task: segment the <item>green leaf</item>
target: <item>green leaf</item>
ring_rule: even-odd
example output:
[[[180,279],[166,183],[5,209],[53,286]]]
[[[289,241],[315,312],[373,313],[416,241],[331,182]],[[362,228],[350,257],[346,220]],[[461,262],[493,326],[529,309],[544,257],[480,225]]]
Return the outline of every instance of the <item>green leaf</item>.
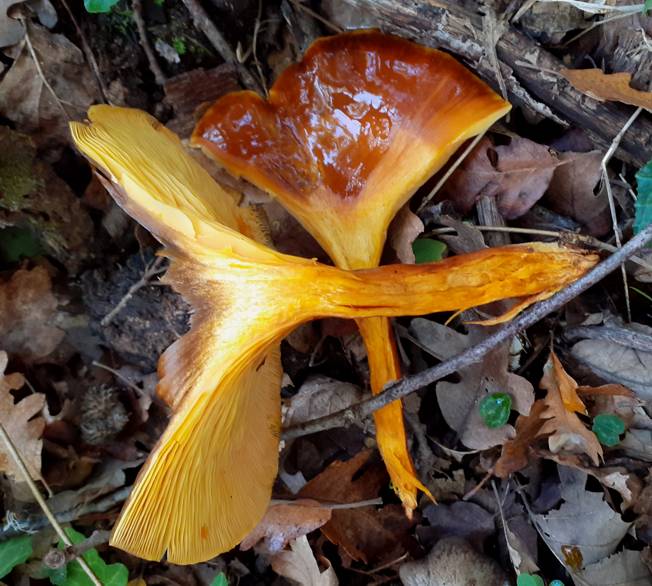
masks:
[[[211,583],[210,586],[229,586],[229,584],[228,580],[223,572],[222,572],[216,576],[215,577]]]
[[[640,169],[636,176],[637,182],[637,199],[635,209],[634,232],[637,233],[641,231],[652,222],[652,159],[645,166]]]
[[[18,565],[26,562],[33,552],[31,535],[24,535],[12,538],[0,543],[0,579],[8,574]]]
[[[446,249],[446,245],[442,242],[437,240],[429,239],[416,239],[411,246],[415,255],[415,262],[418,264],[437,261],[441,260]]]
[[[652,11],[652,0],[645,0],[644,6],[643,9],[643,14],[648,14],[648,12]]]
[[[517,586],[546,586],[543,580],[540,576],[524,573],[523,573],[518,576],[517,581]]]
[[[620,442],[620,435],[625,432],[625,425],[623,420],[618,416],[610,414],[600,414],[593,419],[592,430],[602,444],[608,447],[612,447],[616,445]]]
[[[497,428],[503,426],[508,420],[510,415],[512,403],[511,397],[507,394],[503,393],[493,393],[483,398],[480,403],[479,408],[480,415],[485,424],[490,428]]]
[[[111,11],[111,8],[117,4],[119,0],[84,0],[84,4],[86,11],[93,14],[98,13],[107,13]]]
[[[120,563],[108,565],[102,559],[96,549],[92,548],[82,554],[83,558],[99,580],[105,586],[126,586],[128,579],[128,570],[126,566]],[[48,575],[50,582],[56,586],[93,586],[91,581],[77,561],[69,562],[63,569],[50,571]],[[66,533],[74,545],[84,541],[86,537],[72,528],[66,528]],[[63,550],[66,546],[60,541],[58,547]]]

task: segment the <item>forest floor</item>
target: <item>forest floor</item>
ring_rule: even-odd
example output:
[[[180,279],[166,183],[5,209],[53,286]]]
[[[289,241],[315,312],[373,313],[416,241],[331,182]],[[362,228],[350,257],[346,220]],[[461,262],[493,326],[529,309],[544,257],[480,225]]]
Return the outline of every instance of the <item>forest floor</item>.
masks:
[[[650,221],[652,161],[652,19],[650,2],[361,0],[135,0],[88,0],[0,0],[0,422],[36,482],[30,487],[14,455],[0,442],[3,521],[0,527],[0,580],[7,584],[92,584],[76,560],[82,556],[103,585],[165,585],[342,584],[540,585],[641,586],[652,584],[652,252],[644,249],[619,268],[467,364],[403,399],[408,441],[416,470],[437,504],[422,493],[412,518],[406,517],[377,450],[371,417],[283,441],[272,508],[245,544],[210,561],[186,566],[144,561],[108,545],[111,530],[140,468],[165,428],[170,413],[156,394],[158,358],[190,325],[191,306],[160,280],[168,265],[156,240],[118,207],[72,143],[67,123],[85,119],[90,104],[107,103],[145,109],[186,140],[209,103],[242,87],[265,93],[285,67],[300,59],[314,39],[348,29],[377,28],[449,52],[514,105],[469,152],[451,157],[457,168],[424,184],[390,226],[382,263],[431,261],[484,248],[531,241],[571,240],[608,258]],[[370,392],[366,350],[353,320],[323,319],[301,326],[282,342],[284,426],[301,424],[359,402]],[[477,345],[502,328],[468,324],[496,310],[484,308],[453,316],[447,313],[393,320],[404,375],[417,376]],[[287,211],[255,187],[215,169],[213,174],[266,214],[273,243],[282,252],[329,262],[327,255]],[[59,550],[60,537],[34,497],[38,490],[75,545]],[[500,411],[496,392],[510,397],[512,410]]]

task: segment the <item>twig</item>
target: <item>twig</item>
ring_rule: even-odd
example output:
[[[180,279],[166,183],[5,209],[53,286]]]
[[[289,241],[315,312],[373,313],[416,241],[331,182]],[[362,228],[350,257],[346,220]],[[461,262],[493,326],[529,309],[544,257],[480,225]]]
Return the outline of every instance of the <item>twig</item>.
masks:
[[[317,501],[320,506],[326,509],[337,510],[361,508],[370,506],[383,505],[383,499],[379,497],[377,498],[349,503],[326,503]],[[297,500],[275,499],[270,500],[270,506],[287,504],[288,505],[296,504]]]
[[[519,332],[533,325],[550,313],[557,310],[581,293],[598,282],[617,268],[643,246],[652,238],[652,223],[621,248],[576,281],[546,300],[536,304],[478,344],[452,358],[412,376],[407,377],[398,382],[390,384],[378,395],[327,416],[292,426],[284,431],[283,438],[290,439],[325,430],[344,426],[352,422],[363,418],[394,401],[400,399],[461,369],[477,363],[488,353],[501,344],[510,340]]]
[[[341,33],[344,29],[336,25],[318,13],[313,10],[309,7],[301,4],[299,0],[290,0],[293,5],[298,9],[304,12],[315,19],[322,23],[334,33]]]
[[[261,89],[255,79],[251,74],[238,60],[235,53],[222,34],[217,28],[210,18],[208,14],[201,5],[198,0],[182,0],[192,17],[195,25],[206,36],[220,56],[227,62],[232,64],[236,67],[241,81],[246,88],[256,91],[260,91]]]
[[[81,43],[84,54],[91,70],[95,78],[99,88],[101,97],[103,102],[109,103],[107,91],[100,73],[97,62],[90,46],[78,22],[70,8],[67,0],[61,0],[62,3],[77,33]]]
[[[262,13],[262,0],[259,0],[257,16],[255,21],[252,42],[252,54],[255,66],[259,76],[260,81],[265,97],[268,97],[268,92],[265,79],[257,54],[257,41],[260,28]]]
[[[126,486],[112,493],[108,496],[95,502],[82,504],[70,510],[59,512],[54,515],[56,519],[59,523],[69,523],[89,514],[103,513],[124,502],[128,497],[132,488],[131,486]],[[12,517],[11,522],[0,528],[0,540],[4,540],[23,533],[34,533],[44,528],[48,523],[48,517],[32,517],[24,521],[17,518],[15,514],[11,514]],[[11,512],[7,512],[7,517],[9,517]]]
[[[54,569],[60,568],[73,561],[78,560],[81,555],[91,549],[109,542],[110,531],[95,530],[87,539],[80,543],[64,549],[51,548],[43,558],[43,564],[49,568]]]
[[[126,377],[116,370],[104,364],[97,361],[93,360],[91,364],[96,367],[103,369],[109,372],[119,379],[132,389],[139,396],[144,396],[144,391]]]
[[[134,294],[140,289],[149,284],[150,279],[164,272],[166,269],[160,266],[165,259],[162,257],[158,257],[147,266],[140,280],[132,285],[114,308],[100,321],[100,325],[104,327],[108,325],[111,321],[125,306]]]
[[[449,167],[433,188],[424,198],[417,210],[417,214],[423,210],[427,206],[434,196],[441,188],[452,174],[465,159],[480,141],[483,137],[485,133],[484,132],[477,136],[471,141],[460,155]]]
[[[623,126],[613,140],[609,148],[601,162],[602,175],[603,181],[607,194],[609,206],[613,227],[616,244],[619,249],[622,245],[622,235],[619,228],[617,218],[615,204],[607,168],[607,164],[615,152],[626,132],[642,111],[643,107],[638,107]],[[624,263],[621,266],[621,272],[623,281],[628,322],[632,320],[627,276]]]
[[[36,501],[59,537],[67,546],[72,546],[73,544],[49,508],[47,504],[30,475],[25,463],[3,425],[0,421],[0,434],[8,452],[23,475],[26,482]],[[91,581],[96,586],[103,586],[83,558],[79,558],[78,562]]]
[[[146,56],[150,69],[154,76],[156,82],[159,86],[163,87],[166,81],[166,77],[161,68],[147,36],[147,30],[143,15],[142,0],[132,0],[132,15],[137,27],[141,46]]]

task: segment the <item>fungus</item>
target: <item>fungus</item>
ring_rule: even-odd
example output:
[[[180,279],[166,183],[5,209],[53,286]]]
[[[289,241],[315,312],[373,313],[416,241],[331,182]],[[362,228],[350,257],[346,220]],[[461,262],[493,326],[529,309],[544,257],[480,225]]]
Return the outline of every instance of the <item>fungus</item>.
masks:
[[[111,544],[145,559],[160,560],[167,551],[167,560],[181,565],[205,561],[234,547],[260,521],[269,502],[277,469],[280,416],[280,340],[299,323],[319,317],[362,318],[377,316],[414,315],[461,309],[513,296],[526,297],[549,294],[577,278],[596,262],[595,256],[553,244],[535,244],[489,249],[432,264],[387,266],[369,270],[347,271],[277,252],[264,245],[264,234],[254,212],[236,206],[233,194],[220,187],[200,165],[185,152],[179,138],[146,113],[124,108],[96,105],[89,110],[89,123],[71,123],[71,131],[78,149],[98,167],[116,203],[164,243],[162,254],[172,259],[165,279],[194,306],[191,331],[172,344],[160,358],[158,392],[171,408],[171,421],[145,464],[113,530]]]
[[[356,269],[378,267],[390,220],[428,178],[440,169],[464,141],[485,131],[509,110],[511,106],[452,57],[439,51],[375,31],[357,31],[319,39],[308,49],[302,61],[287,68],[275,82],[266,101],[252,91],[235,92],[222,97],[202,116],[190,141],[236,176],[241,176],[278,199],[320,243],[339,268]],[[400,400],[375,413],[377,440],[393,484],[409,516],[416,505],[417,489],[428,491],[417,478],[408,452]],[[357,320],[368,354],[372,393],[379,393],[386,384],[401,377],[400,364],[389,320],[382,318]]]

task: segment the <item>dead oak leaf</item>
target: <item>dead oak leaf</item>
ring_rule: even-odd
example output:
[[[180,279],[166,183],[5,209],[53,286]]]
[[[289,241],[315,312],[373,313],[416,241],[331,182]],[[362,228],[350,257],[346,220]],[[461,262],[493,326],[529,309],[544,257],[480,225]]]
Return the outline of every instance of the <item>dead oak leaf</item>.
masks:
[[[481,196],[495,197],[500,213],[507,219],[518,218],[527,212],[545,193],[559,163],[557,156],[547,147],[524,138],[514,137],[508,145],[494,146],[488,138],[484,138],[480,142],[444,185],[439,199],[448,199],[463,213],[467,213]]]
[[[578,90],[600,101],[615,101],[641,107],[652,112],[652,92],[640,91],[630,86],[631,78],[631,73],[623,72],[606,74],[600,69],[562,69],[561,74]]]
[[[325,507],[316,501],[305,499],[300,499],[293,502],[273,504],[269,507],[264,517],[254,529],[240,544],[240,549],[247,550],[262,541],[262,549],[267,553],[276,553],[284,549],[288,543],[305,535],[327,523],[331,518],[331,509]]]
[[[547,394],[543,401],[546,408],[541,414],[541,418],[546,420],[539,432],[538,436],[547,435],[550,451],[556,453],[562,450],[583,452],[589,456],[593,462],[597,466],[603,455],[602,449],[596,436],[588,430],[575,413],[586,413],[586,408],[577,394],[577,383],[564,370],[561,364],[552,351],[544,367],[544,374],[540,384],[541,388],[547,390]]]
[[[16,447],[19,451],[26,466],[33,478],[39,478],[41,469],[42,434],[45,424],[44,419],[40,417],[35,417],[41,410],[45,404],[45,395],[36,393],[28,396],[16,403],[11,392],[23,386],[24,378],[19,373],[4,374],[8,360],[7,352],[0,351],[0,422]],[[16,480],[23,480],[23,474],[15,462],[6,451],[4,444],[0,444],[0,471],[5,472]]]
[[[57,312],[58,302],[52,292],[50,276],[45,268],[38,266],[31,270],[21,269],[14,272],[8,281],[0,282],[0,336],[5,350],[27,361],[35,360],[49,355],[59,344],[65,336],[65,332],[51,324]]]
[[[388,240],[398,259],[402,263],[411,264],[415,264],[415,256],[412,245],[416,238],[424,232],[424,225],[420,218],[407,206],[402,207],[392,221],[388,230]]]

